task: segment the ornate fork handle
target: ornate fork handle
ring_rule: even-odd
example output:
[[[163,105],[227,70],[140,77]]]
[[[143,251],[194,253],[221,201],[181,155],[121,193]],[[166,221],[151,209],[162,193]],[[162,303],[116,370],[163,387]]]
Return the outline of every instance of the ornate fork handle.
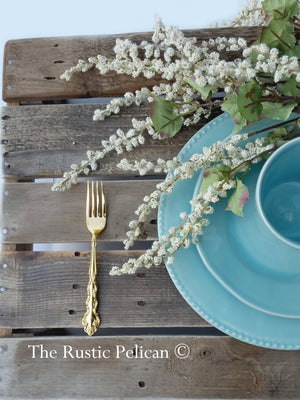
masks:
[[[92,235],[91,246],[91,257],[89,271],[89,282],[87,288],[86,311],[83,317],[82,322],[84,327],[84,331],[91,337],[97,330],[100,324],[100,318],[97,311],[98,302],[97,299],[97,282],[96,284],[97,272],[96,255],[97,239],[98,233],[94,232]]]

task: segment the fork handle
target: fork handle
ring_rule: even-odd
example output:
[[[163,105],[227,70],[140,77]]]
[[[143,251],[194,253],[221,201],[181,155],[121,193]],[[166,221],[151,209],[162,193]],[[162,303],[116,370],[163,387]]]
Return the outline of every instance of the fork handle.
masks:
[[[97,297],[97,285],[96,281],[97,273],[96,256],[97,238],[97,234],[93,232],[91,243],[91,257],[89,271],[89,282],[87,287],[86,311],[83,317],[82,322],[85,332],[91,337],[97,330],[100,324],[100,318],[97,311],[98,302]]]

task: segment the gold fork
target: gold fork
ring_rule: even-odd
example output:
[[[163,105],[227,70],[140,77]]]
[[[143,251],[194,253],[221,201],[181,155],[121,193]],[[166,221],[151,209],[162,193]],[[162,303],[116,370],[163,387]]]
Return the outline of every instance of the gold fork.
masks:
[[[92,180],[92,183],[87,182],[86,214],[86,224],[88,229],[92,235],[91,244],[91,257],[89,271],[89,281],[87,289],[86,311],[83,317],[82,322],[85,332],[91,337],[97,330],[100,324],[100,318],[97,311],[98,302],[97,299],[97,285],[96,281],[97,273],[96,257],[97,237],[104,229],[106,225],[106,206],[103,188],[103,184],[101,181],[101,187],[99,190],[99,182],[94,183]]]

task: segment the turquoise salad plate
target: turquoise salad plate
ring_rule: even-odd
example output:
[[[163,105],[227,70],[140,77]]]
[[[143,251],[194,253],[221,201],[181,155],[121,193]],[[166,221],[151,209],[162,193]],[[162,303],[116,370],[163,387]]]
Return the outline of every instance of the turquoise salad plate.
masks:
[[[250,198],[243,209],[244,217],[239,217],[226,210],[226,198],[214,205],[215,213],[209,216],[210,224],[205,229],[197,245],[192,245],[187,249],[180,248],[175,254],[175,263],[167,265],[168,272],[178,290],[193,309],[212,325],[227,334],[243,341],[267,348],[286,349],[300,349],[300,251],[287,245],[272,236],[270,232],[262,228],[257,217],[255,202],[255,189],[257,178],[263,162],[251,167],[251,169],[243,180],[249,189]],[[158,213],[158,233],[160,239],[171,227],[180,225],[181,220],[179,216],[181,212],[190,212],[190,200],[199,192],[202,178],[202,170],[191,179],[178,182],[172,193],[161,197]],[[190,139],[179,154],[181,161],[187,161],[195,153],[201,153],[203,148],[209,146],[218,141],[226,140],[235,126],[226,112],[210,122]],[[256,129],[263,129],[275,123],[275,121],[265,120],[243,130],[242,133]]]

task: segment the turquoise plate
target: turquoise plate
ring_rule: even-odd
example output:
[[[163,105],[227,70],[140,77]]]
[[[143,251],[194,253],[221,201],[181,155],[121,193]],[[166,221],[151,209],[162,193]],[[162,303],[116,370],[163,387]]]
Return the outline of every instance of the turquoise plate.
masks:
[[[288,272],[282,272],[281,267],[272,267],[264,264],[264,259],[270,255],[264,255],[258,260],[260,264],[251,261],[257,256],[251,252],[251,248],[243,250],[245,240],[234,239],[237,232],[241,236],[250,234],[249,241],[260,234],[255,233],[246,226],[245,231],[239,227],[241,220],[248,221],[247,212],[252,213],[250,199],[244,210],[244,220],[224,211],[225,204],[220,204],[215,208],[215,212],[212,217],[218,216],[218,207],[224,218],[228,218],[235,223],[226,223],[221,237],[219,231],[219,221],[212,221],[200,240],[205,241],[210,236],[212,242],[207,249],[203,250],[204,242],[199,245],[200,254],[195,244],[186,249],[181,249],[176,252],[174,264],[166,266],[174,283],[181,294],[194,310],[211,324],[226,333],[243,341],[264,347],[283,349],[300,349],[300,320],[295,307],[285,300],[285,309],[277,311],[280,302],[274,299],[278,294],[269,291],[267,304],[261,305],[254,295],[250,295],[256,291],[255,276],[264,281],[272,288],[272,283],[284,281],[287,287],[293,286],[294,280],[299,281],[293,268],[288,268]],[[170,227],[178,225],[181,221],[179,215],[182,211],[189,212],[191,208],[189,202],[192,198],[195,190],[199,184],[199,174],[195,174],[194,179],[178,182],[173,192],[169,195],[162,195],[158,212],[158,229],[159,237],[167,233]],[[232,132],[233,124],[228,114],[223,114],[209,123],[195,135],[184,147],[179,155],[183,161],[187,161],[195,152],[200,152],[204,146],[209,146],[218,140],[223,140]],[[230,269],[232,257],[239,260],[247,259],[247,263],[236,264],[235,270],[239,277],[232,283],[231,274],[225,274]],[[224,234],[229,244],[225,259],[219,247],[224,238]],[[244,277],[245,271],[254,275],[251,288]],[[248,184],[254,179],[259,170],[253,169]],[[223,269],[215,270],[216,266],[222,260]],[[263,286],[260,286],[258,291],[262,298]],[[294,318],[289,317],[291,310],[295,312]],[[202,259],[202,251],[208,259]],[[213,258],[210,251],[215,248]],[[242,265],[241,269],[237,271],[238,265]],[[262,244],[265,237],[260,237]],[[276,305],[272,306],[272,299]],[[214,234],[211,230],[217,229]],[[281,294],[284,298],[284,289]]]
[[[253,166],[243,181],[248,187],[250,198],[244,208],[244,218],[239,217],[225,210],[227,203],[226,199],[215,206],[215,211],[210,220],[210,225],[206,228],[204,236],[199,237],[197,248],[204,264],[221,284],[240,300],[262,311],[280,316],[292,318],[300,318],[300,250],[285,243],[269,231],[260,218],[255,203],[255,191],[257,179],[263,162]],[[195,187],[194,195],[199,193],[202,180],[202,173]],[[222,139],[223,129],[217,138]],[[218,132],[217,124],[213,132]],[[259,122],[259,128],[261,128],[262,122]]]

